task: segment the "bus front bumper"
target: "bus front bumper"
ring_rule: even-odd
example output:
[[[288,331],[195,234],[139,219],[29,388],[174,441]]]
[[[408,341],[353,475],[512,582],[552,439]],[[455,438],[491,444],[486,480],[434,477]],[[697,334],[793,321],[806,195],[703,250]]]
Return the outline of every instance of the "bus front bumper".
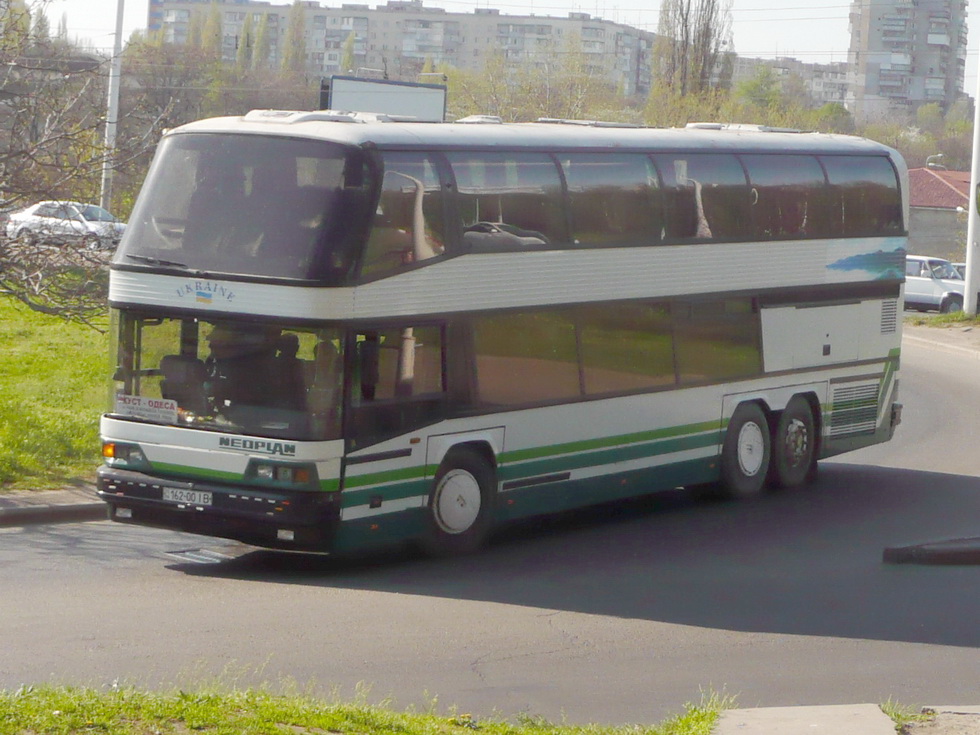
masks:
[[[98,496],[109,505],[109,518],[114,521],[230,539],[261,547],[308,551],[327,551],[331,546],[339,520],[339,493],[308,490],[284,490],[231,485],[209,482],[192,482],[161,478],[138,472],[101,466],[97,473]]]

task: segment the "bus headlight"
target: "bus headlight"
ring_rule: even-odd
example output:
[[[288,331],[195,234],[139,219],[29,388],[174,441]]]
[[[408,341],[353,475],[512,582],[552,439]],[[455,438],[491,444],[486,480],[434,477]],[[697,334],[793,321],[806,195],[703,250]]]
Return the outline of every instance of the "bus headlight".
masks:
[[[114,467],[122,467],[130,469],[145,469],[149,468],[148,460],[139,445],[107,441],[102,444],[102,455],[107,465]]]
[[[251,468],[251,474],[257,479],[280,485],[309,486],[314,482],[315,470],[310,466],[270,463],[271,462],[254,461]]]

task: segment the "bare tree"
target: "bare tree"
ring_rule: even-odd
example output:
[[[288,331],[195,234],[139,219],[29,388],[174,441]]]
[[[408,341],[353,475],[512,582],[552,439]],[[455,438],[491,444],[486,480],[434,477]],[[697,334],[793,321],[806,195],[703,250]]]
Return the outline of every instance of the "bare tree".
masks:
[[[40,200],[93,200],[97,199],[106,152],[103,143],[106,106],[108,59],[82,51],[62,38],[52,38],[36,30],[44,24],[30,23],[30,10],[23,2],[11,2],[0,10],[0,212],[5,213]],[[0,227],[0,290],[35,310],[88,324],[96,325],[105,313],[106,277],[104,252],[87,250],[82,242],[55,241],[45,236],[30,242],[13,241]],[[118,146],[113,159],[121,170],[147,142],[131,138],[129,145]]]
[[[723,52],[730,42],[731,32],[731,0],[661,0],[660,18],[655,53],[658,60],[658,73],[661,83],[680,95],[699,94],[710,88]]]

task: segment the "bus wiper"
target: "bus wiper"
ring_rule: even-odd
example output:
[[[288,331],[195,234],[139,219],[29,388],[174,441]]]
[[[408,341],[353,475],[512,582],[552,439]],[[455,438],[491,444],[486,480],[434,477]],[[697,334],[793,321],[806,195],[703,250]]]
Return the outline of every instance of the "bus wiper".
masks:
[[[131,254],[126,253],[125,257],[154,265],[178,267],[185,269],[189,267],[183,263],[162,259],[160,259],[150,256]]]

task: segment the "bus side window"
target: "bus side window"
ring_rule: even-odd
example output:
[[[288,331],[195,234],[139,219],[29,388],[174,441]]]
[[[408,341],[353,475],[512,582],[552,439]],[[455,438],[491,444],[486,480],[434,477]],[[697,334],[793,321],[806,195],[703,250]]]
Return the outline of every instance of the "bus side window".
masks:
[[[752,236],[750,213],[751,197],[743,168],[734,156],[726,154],[658,154],[653,156],[664,184],[665,232],[668,238],[678,239],[719,240],[745,239]]]
[[[638,154],[586,154],[568,154],[561,162],[567,184],[573,243],[577,245],[632,245],[655,244],[660,242],[663,228],[661,201],[657,174],[649,157]]]
[[[897,234],[903,231],[901,198],[896,175],[889,160],[885,157],[857,156],[821,156],[820,159],[827,172],[828,180],[839,196],[840,219],[845,237],[869,236]]]
[[[445,414],[446,402],[442,329],[438,327],[425,326],[363,331],[355,336],[355,370],[351,400],[353,435],[358,446],[430,423]]]
[[[823,171],[815,157],[805,155],[764,154],[740,156],[749,175],[752,198],[752,211],[755,236],[760,239],[789,239],[823,235],[825,230],[826,214],[823,210],[826,199],[827,187]]]
[[[484,250],[510,250],[546,246],[558,246],[567,242],[561,180],[555,162],[546,154],[520,153],[450,153],[448,157],[456,181],[457,203],[464,245]]]

